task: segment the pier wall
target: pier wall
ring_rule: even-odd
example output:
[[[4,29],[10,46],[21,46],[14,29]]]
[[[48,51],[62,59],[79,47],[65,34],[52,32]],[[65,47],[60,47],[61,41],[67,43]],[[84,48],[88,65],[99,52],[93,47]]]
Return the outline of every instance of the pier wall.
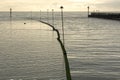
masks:
[[[120,20],[120,13],[107,13],[103,12],[105,13],[96,12],[92,12],[89,16],[88,14],[88,17],[99,18],[107,19],[116,20]]]

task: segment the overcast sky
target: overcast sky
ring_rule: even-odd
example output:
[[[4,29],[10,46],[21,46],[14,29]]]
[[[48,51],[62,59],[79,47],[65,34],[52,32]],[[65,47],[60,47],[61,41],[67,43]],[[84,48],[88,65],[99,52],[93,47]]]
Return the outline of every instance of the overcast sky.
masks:
[[[64,6],[64,10],[67,11],[85,11],[88,9],[85,7],[90,6],[90,10],[92,11],[96,10],[103,11],[119,11],[120,9],[120,0],[1,0],[0,5],[0,11],[7,11],[10,9],[8,8],[13,8],[14,11],[37,11],[42,10],[44,11],[48,9],[56,9],[54,10],[59,11],[59,7],[62,5]]]

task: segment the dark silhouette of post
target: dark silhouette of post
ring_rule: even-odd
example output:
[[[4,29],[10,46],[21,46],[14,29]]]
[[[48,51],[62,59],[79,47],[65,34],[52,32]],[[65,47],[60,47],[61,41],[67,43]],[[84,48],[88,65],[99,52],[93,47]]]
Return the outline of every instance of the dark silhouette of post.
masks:
[[[63,44],[65,47],[64,35],[64,26],[63,13],[63,8],[65,7],[61,6],[60,8],[61,10],[61,14],[62,26],[63,38]]]
[[[87,9],[88,7],[88,18],[89,16],[89,11],[90,7],[88,5]]]
[[[32,19],[33,14],[32,16],[32,10],[31,13],[31,21]]]
[[[41,13],[41,9],[40,12],[40,22],[41,20],[41,16],[42,18]]]
[[[63,45],[61,44],[63,49],[64,57],[66,70],[66,74],[67,80],[71,80],[71,76],[70,71],[69,62],[67,57],[67,53],[66,52],[65,47],[64,34],[64,26],[63,13],[63,8],[65,7],[61,6],[60,8],[61,10],[61,14],[62,26],[63,38]]]
[[[54,27],[54,9],[52,9],[52,24]]]
[[[10,21],[12,18],[12,8],[10,8]]]

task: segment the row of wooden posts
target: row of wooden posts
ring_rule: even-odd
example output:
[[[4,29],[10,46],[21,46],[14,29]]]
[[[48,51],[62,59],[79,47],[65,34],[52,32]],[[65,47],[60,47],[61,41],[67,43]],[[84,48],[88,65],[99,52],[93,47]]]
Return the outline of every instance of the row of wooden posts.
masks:
[[[64,35],[64,26],[63,13],[63,8],[65,7],[62,6],[60,7],[61,11],[61,21],[62,25],[63,37],[63,43],[65,46]],[[54,27],[54,9],[52,9],[52,24]],[[49,23],[49,10],[47,8],[47,21],[48,19],[47,23]],[[10,8],[10,19],[12,19],[12,8]],[[40,22],[42,18],[41,17],[41,9],[40,12]],[[31,12],[31,20],[32,18],[32,10]]]
[[[61,9],[61,24],[63,25],[61,27],[62,27],[62,33],[63,35],[62,35],[62,41],[63,41],[63,43],[61,43],[63,49],[64,49],[64,51],[63,52],[66,53],[66,50],[65,50],[65,38],[64,38],[64,18],[63,18],[64,14],[63,14],[63,9],[65,8],[63,6],[60,6],[60,9]],[[64,55],[65,58],[65,64],[66,64],[66,76],[67,76],[67,80],[71,80],[71,74],[70,74],[69,62],[68,62],[67,54]],[[52,9],[52,26],[54,27],[54,9]],[[48,20],[47,23],[49,24],[49,10],[47,9],[47,19]],[[12,20],[12,8],[10,8],[10,20]],[[41,19],[41,10],[40,10],[40,21],[42,21],[42,19]],[[31,19],[32,19],[32,11],[31,11]],[[64,52],[65,51],[65,52]]]

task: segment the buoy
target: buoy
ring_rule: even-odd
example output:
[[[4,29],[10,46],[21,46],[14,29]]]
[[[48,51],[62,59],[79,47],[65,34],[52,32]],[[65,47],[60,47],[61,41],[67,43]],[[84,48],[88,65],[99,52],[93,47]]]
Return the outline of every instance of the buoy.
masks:
[[[25,22],[24,24],[26,24]]]

